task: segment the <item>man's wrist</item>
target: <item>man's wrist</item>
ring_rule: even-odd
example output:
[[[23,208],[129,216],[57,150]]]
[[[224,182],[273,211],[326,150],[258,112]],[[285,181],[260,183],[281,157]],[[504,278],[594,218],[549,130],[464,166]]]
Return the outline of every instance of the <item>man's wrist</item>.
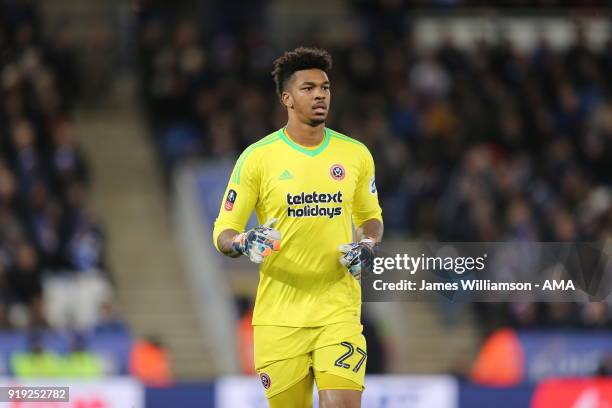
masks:
[[[245,245],[246,233],[238,233],[232,238],[229,255],[232,256],[237,257],[245,254],[246,250]]]
[[[364,244],[368,246],[370,249],[374,249],[378,244],[377,240],[371,237],[365,237],[359,241],[360,244]]]

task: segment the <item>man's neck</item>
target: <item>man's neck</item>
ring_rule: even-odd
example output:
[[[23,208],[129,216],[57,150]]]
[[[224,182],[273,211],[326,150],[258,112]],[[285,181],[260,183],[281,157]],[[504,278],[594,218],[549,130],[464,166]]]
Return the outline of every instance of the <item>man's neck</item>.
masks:
[[[293,141],[305,147],[313,147],[318,145],[322,142],[325,135],[325,124],[323,123],[314,127],[300,122],[290,120],[286,127],[286,131]]]

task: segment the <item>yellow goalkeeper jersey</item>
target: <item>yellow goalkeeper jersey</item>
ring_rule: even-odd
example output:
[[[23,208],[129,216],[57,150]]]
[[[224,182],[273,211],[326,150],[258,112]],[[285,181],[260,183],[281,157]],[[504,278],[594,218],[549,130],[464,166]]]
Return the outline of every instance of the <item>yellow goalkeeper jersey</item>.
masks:
[[[219,234],[226,229],[243,231],[250,215],[254,209],[260,224],[271,218],[278,218],[274,228],[281,232],[281,249],[266,258],[260,267],[260,277],[255,304],[253,324],[298,327],[315,327],[340,322],[360,322],[361,289],[359,284],[339,262],[339,246],[353,241],[353,223],[356,228],[369,219],[382,220],[375,182],[373,158],[365,145],[351,138],[326,128],[323,140],[319,146],[308,148],[295,143],[287,134],[285,129],[280,129],[248,147],[238,159],[231,175],[214,227],[213,240],[216,247]]]

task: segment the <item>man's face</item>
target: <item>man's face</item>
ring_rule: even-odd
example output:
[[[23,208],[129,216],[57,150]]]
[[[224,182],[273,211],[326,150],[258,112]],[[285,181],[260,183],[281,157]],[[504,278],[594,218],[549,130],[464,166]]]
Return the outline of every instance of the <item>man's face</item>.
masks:
[[[319,69],[308,69],[297,71],[293,74],[281,96],[283,102],[287,108],[295,114],[301,122],[314,126],[324,123],[327,117],[331,99],[330,86],[330,82],[325,72]]]

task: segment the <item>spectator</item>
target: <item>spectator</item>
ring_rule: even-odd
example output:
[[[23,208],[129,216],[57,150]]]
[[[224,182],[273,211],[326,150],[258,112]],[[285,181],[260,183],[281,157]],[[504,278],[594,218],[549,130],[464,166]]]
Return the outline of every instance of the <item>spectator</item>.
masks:
[[[58,177],[57,184],[60,186],[66,186],[73,182],[78,182],[86,185],[89,180],[89,174],[86,162],[81,151],[78,148],[74,139],[74,134],[73,125],[69,119],[61,119],[55,126],[53,130],[53,142],[52,165],[54,172]]]
[[[11,357],[11,369],[15,375],[20,378],[34,378],[57,377],[62,369],[62,362],[60,357],[56,353],[46,350],[44,346],[42,337],[40,333],[32,333],[30,336],[28,350],[23,352],[14,353]]]
[[[502,329],[493,333],[484,343],[471,371],[470,378],[477,383],[490,386],[516,386],[521,380],[524,368],[523,353],[517,335],[512,329]]]
[[[254,364],[254,357],[253,328],[252,324],[253,310],[252,301],[245,297],[239,297],[237,300],[238,311],[240,316],[236,327],[236,336],[238,349],[237,351],[241,368],[241,373],[247,375],[255,375]]]
[[[172,382],[172,377],[170,365],[170,357],[168,351],[161,342],[154,334],[150,336],[136,341],[131,351],[129,361],[129,373],[141,381],[148,386],[158,387],[169,386]]]
[[[12,305],[10,313],[14,318],[14,322],[19,326],[24,327],[28,326],[35,327],[44,325],[45,321],[43,312],[42,293],[41,273],[37,254],[33,247],[27,243],[21,243],[16,250],[14,266],[7,272],[8,290],[11,297]]]
[[[13,125],[12,130],[12,138],[14,153],[14,159],[13,166],[15,169],[15,174],[19,181],[19,185],[21,189],[20,193],[24,195],[29,191],[35,182],[40,179],[44,179],[45,175],[48,173],[46,164],[36,145],[35,134],[33,127],[28,121],[22,120]]]
[[[368,374],[382,374],[386,373],[387,357],[387,353],[377,327],[364,313],[364,318],[362,319],[363,329],[363,333],[367,340],[368,350],[368,359],[366,369]]]
[[[71,350],[63,359],[63,364],[60,376],[67,378],[75,378],[82,379],[99,378],[104,375],[104,364],[100,357],[93,353],[87,350],[86,346],[85,339],[82,335],[75,334]]]
[[[604,355],[600,364],[597,375],[604,377],[608,377],[612,376],[612,355],[608,354]]]

